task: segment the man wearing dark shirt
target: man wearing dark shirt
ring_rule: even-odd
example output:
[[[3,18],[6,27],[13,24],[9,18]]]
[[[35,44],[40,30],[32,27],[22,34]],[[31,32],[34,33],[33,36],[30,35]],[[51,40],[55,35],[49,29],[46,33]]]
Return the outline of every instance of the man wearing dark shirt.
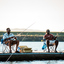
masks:
[[[49,45],[55,45],[55,52],[57,52],[57,49],[56,51],[58,44],[58,40],[55,39],[58,37],[54,37],[51,33],[50,35],[50,30],[48,29],[47,28],[46,33],[44,36],[44,39],[46,39],[47,49],[48,47],[48,52],[50,52],[49,47]]]

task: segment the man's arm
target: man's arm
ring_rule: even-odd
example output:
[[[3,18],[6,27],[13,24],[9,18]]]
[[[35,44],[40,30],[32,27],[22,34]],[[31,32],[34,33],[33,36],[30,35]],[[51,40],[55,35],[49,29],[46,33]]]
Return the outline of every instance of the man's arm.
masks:
[[[16,39],[16,40],[18,39],[14,36],[12,37],[11,37],[4,39],[4,41],[9,40],[12,38]]]
[[[46,40],[52,36],[48,36],[44,35],[44,39],[46,39]]]
[[[44,40],[48,39],[48,36],[47,38],[45,34],[43,38],[46,39]]]
[[[8,40],[12,38],[17,39],[11,32],[11,37],[7,38],[6,36],[8,35],[4,34],[3,37],[4,41]]]
[[[12,38],[17,39],[12,32],[11,35],[10,40]]]
[[[56,40],[57,36],[54,36],[54,40]]]

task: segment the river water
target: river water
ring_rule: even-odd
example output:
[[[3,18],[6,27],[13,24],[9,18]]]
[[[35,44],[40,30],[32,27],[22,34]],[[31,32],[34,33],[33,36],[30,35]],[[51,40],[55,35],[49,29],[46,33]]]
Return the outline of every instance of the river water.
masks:
[[[64,64],[64,60],[35,60],[33,61],[16,61],[10,62],[12,61],[4,62],[0,61],[0,64]],[[20,42],[19,46],[27,46],[31,48],[33,49],[31,50],[35,50],[42,51],[42,48],[43,42]],[[57,50],[60,51],[64,51],[64,42],[59,42],[59,44]],[[2,52],[2,44],[0,44],[0,52]]]

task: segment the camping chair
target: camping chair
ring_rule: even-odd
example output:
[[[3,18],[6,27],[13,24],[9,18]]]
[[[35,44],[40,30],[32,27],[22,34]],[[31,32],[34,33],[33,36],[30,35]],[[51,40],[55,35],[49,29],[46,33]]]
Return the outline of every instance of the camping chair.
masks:
[[[46,42],[45,40],[42,48],[42,49],[45,53],[48,49],[47,48]],[[53,45],[49,45],[50,52],[54,52],[55,46]]]
[[[2,53],[9,53],[10,49],[9,51],[9,46],[7,46],[7,45],[3,43],[3,39],[1,39],[2,49]],[[11,46],[11,50],[14,51],[15,51],[14,48],[14,46],[15,44]]]

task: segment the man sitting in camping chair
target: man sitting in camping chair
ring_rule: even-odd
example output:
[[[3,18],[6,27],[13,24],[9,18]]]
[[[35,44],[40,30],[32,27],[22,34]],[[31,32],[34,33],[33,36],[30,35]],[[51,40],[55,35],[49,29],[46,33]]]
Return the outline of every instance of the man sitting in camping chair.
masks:
[[[8,32],[3,35],[4,44],[8,45],[10,50],[9,52],[12,53],[11,48],[12,45],[16,44],[16,49],[15,53],[19,53],[17,50],[19,43],[19,42],[15,36],[11,33],[9,32],[11,31],[10,28],[7,28],[6,31]]]
[[[55,39],[58,37],[54,37],[51,33],[50,35],[50,30],[48,29],[47,28],[46,33],[44,36],[45,41],[46,39],[47,49],[48,47],[48,52],[50,52],[49,48],[50,44],[51,46],[55,45],[55,52],[57,52],[57,49],[56,51],[58,44],[58,40]]]

